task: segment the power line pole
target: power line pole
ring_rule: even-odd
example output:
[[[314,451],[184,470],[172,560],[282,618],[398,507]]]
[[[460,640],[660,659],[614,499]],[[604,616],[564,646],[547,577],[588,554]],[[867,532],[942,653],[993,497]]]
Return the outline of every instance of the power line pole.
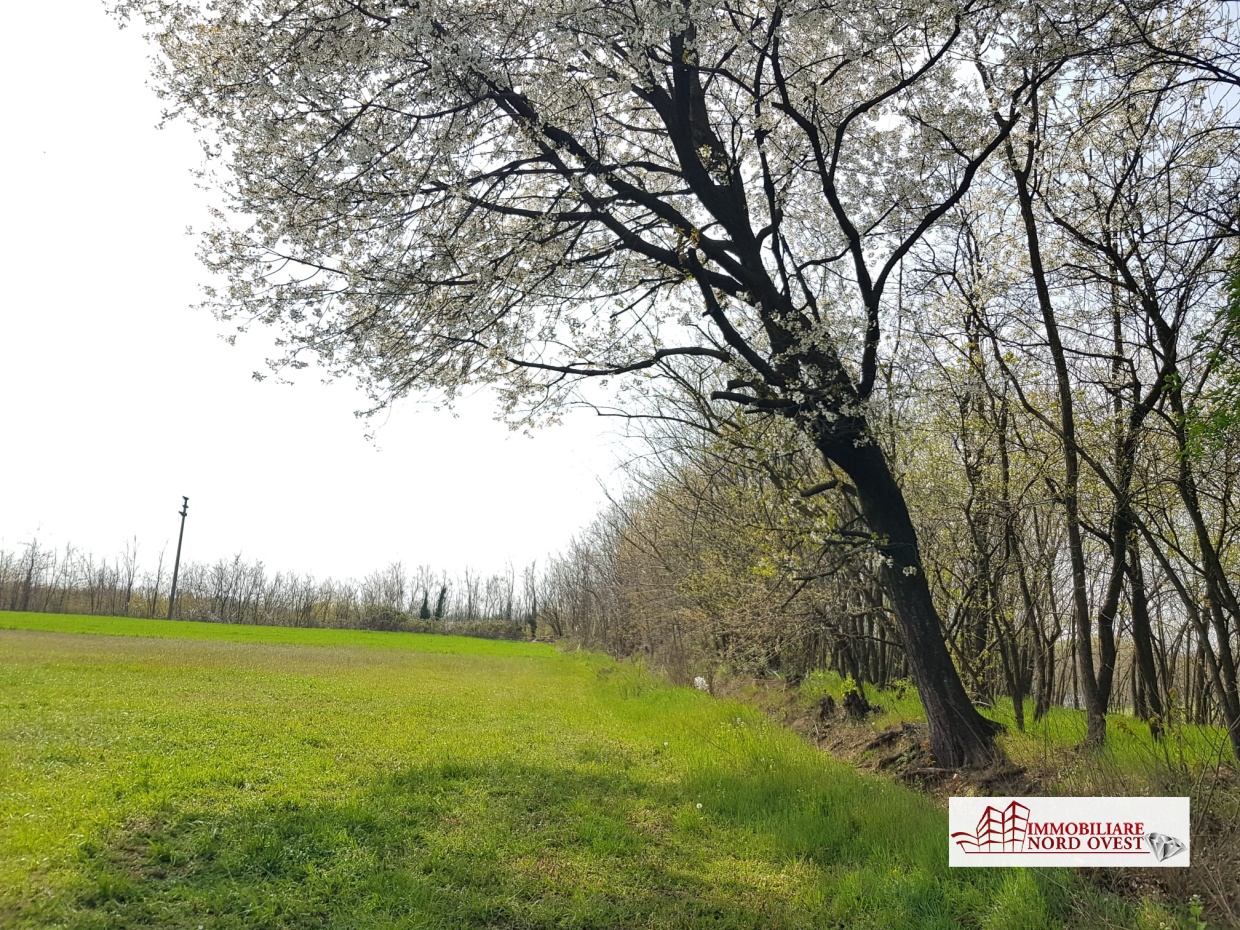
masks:
[[[188,506],[188,497],[183,496],[183,506],[180,512],[181,522],[171,587],[169,601],[168,620],[172,620],[176,595],[184,529]]]

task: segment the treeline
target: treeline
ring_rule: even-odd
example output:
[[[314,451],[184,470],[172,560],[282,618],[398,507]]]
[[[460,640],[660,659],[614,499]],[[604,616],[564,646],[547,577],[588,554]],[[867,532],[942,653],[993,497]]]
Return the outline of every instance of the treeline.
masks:
[[[634,491],[612,505],[544,569],[540,621],[553,633],[623,655],[644,654],[681,681],[720,670],[796,681],[814,669],[832,669],[862,685],[886,686],[908,675],[903,645],[882,590],[873,538],[859,518],[849,487],[824,474],[812,450],[774,452],[755,470],[737,445],[773,444],[779,422],[720,424],[720,435],[707,442],[687,431],[634,472]],[[1036,473],[1024,471],[1020,503],[970,489],[965,462],[951,463],[952,434],[923,432],[914,459],[929,491],[915,495],[925,558],[956,664],[974,701],[988,705],[1001,695],[1013,699],[1018,727],[1024,727],[1026,709],[1038,720],[1053,706],[1082,707],[1078,638],[1071,624],[1072,566],[1056,501],[1037,490]],[[1108,710],[1136,713],[1157,732],[1172,720],[1228,725],[1219,689],[1235,671],[1218,660],[1238,649],[1234,623],[1228,642],[1215,631],[1205,569],[1191,554],[1192,517],[1184,513],[1153,535],[1159,549],[1131,547],[1118,596],[1110,591],[1110,551],[1101,538],[1084,547],[1089,599],[1116,597],[1108,629],[1092,643],[1110,680]],[[1210,476],[1230,484],[1240,468],[1218,466]],[[1145,671],[1137,638],[1146,635],[1153,673]],[[1236,528],[1229,510],[1224,535],[1231,540]]]
[[[247,561],[239,555],[211,563],[194,561],[181,563],[173,619],[249,624],[443,632],[513,639],[534,635],[537,600],[534,566],[487,575],[468,569],[454,576],[422,565],[411,571],[397,561],[358,580],[315,579],[314,575],[269,571],[261,561]],[[167,617],[173,567],[162,551],[150,566],[139,565],[137,540],[126,544],[122,553],[108,560],[67,545],[63,550],[51,549],[34,540],[19,550],[0,550],[0,608],[9,610],[117,616]]]
[[[924,567],[957,671],[975,702],[1011,697],[1018,726],[1060,704],[1084,709],[1092,743],[1105,739],[1106,712],[1128,708],[1147,721],[1155,739],[1170,720],[1221,724],[1240,759],[1240,270],[1237,260],[1240,131],[1192,66],[1161,61],[1127,75],[1079,76],[1037,102],[1031,121],[897,270],[885,363],[864,409],[873,440],[883,448],[914,517]],[[741,411],[728,402],[740,385],[692,358],[664,359],[646,412],[648,453],[635,470],[635,486],[547,568],[542,616],[559,632],[621,652],[646,652],[680,676],[722,665],[796,677],[821,666],[878,685],[906,675],[907,657],[879,571],[884,545],[861,516],[883,507],[815,449],[796,403],[762,395]],[[827,295],[821,325],[846,344],[859,339],[843,299]]]

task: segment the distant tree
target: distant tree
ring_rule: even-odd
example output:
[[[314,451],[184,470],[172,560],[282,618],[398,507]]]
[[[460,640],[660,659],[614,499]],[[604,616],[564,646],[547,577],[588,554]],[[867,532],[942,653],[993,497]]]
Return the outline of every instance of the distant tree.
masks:
[[[121,571],[123,579],[124,589],[121,599],[122,611],[125,616],[129,615],[138,569],[138,541],[135,535],[131,541],[126,541],[121,564]]]
[[[148,574],[144,580],[145,593],[144,600],[145,613],[148,618],[155,617],[157,614],[160,591],[163,581],[166,547],[160,549],[155,571],[153,575]]]
[[[432,615],[429,603],[429,591],[424,588],[423,591],[423,596],[418,615],[420,620],[429,620]]]
[[[536,563],[532,562],[523,570],[523,602],[525,615],[524,619],[530,638],[534,638],[537,634],[539,606],[538,601],[538,576]]]
[[[31,541],[27,548],[23,558],[21,584],[14,587],[14,594],[10,609],[15,609],[21,611],[29,611],[31,596],[36,587],[36,581],[41,577],[47,557],[46,551],[40,549],[37,538]]]

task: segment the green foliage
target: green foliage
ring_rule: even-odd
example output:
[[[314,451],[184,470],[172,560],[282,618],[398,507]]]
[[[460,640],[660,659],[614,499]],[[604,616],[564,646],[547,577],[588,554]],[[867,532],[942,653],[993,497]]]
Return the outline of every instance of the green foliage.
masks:
[[[4,927],[370,928],[473,927],[955,928],[1132,925],[1133,913],[1110,899],[1085,911],[1062,890],[1078,886],[1072,873],[947,869],[946,816],[927,798],[827,758],[751,709],[657,682],[640,669],[586,653],[560,654],[543,645],[414,635],[0,614],[11,629],[0,631],[0,910]],[[52,631],[93,624],[123,636],[68,636]]]
[[[916,691],[908,679],[894,681],[889,688],[874,688],[867,695],[880,709],[876,716],[870,718],[870,724],[882,730],[890,726],[898,726],[901,721],[924,721],[925,713]],[[835,671],[819,670],[807,675],[802,683],[800,693],[806,703],[815,704],[825,696],[830,696],[838,705],[842,705],[845,697],[858,689],[850,676],[842,676]]]
[[[1202,918],[1203,910],[1203,904],[1199,897],[1194,896],[1189,908],[1189,924],[1190,930],[1208,930],[1208,923]]]
[[[361,625],[364,629],[388,632],[409,631],[412,618],[408,612],[392,608],[385,607],[369,612],[363,616]]]
[[[1240,252],[1231,261],[1224,305],[1217,315],[1213,330],[1203,335],[1214,375],[1196,403],[1185,412],[1190,454],[1200,456],[1209,451],[1221,449],[1240,440]]]

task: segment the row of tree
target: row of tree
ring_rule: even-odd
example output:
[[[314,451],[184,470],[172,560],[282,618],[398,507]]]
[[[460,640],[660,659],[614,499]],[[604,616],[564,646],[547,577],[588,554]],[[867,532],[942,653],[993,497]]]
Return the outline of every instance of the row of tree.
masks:
[[[411,571],[397,561],[358,580],[315,579],[314,575],[269,571],[261,561],[247,561],[239,555],[211,563],[192,561],[181,564],[173,615],[177,619],[306,627],[334,627],[388,630],[434,630],[513,638],[532,635],[538,598],[533,564],[519,574],[510,566],[505,571],[488,575],[468,569],[454,576],[422,565]],[[139,565],[137,540],[127,543],[122,553],[108,561],[68,545],[62,550],[50,549],[33,540],[20,550],[0,550],[0,609],[113,616],[167,617],[172,569],[162,550],[150,568]]]
[[[1046,82],[967,193],[895,270],[890,363],[878,366],[868,422],[912,514],[921,558],[900,571],[925,576],[956,668],[973,702],[1010,696],[1021,728],[1027,698],[1036,717],[1064,702],[1085,709],[1091,743],[1105,739],[1106,712],[1126,706],[1148,721],[1155,738],[1169,719],[1221,724],[1240,759],[1240,495],[1240,352],[1240,273],[1236,252],[1240,141],[1234,111],[1198,62],[1144,60],[1125,65],[1077,62]],[[736,413],[711,402],[727,390],[705,366],[680,363],[650,406],[637,487],[548,567],[544,614],[585,640],[659,653],[674,670],[720,662],[799,674],[824,665],[863,682],[885,683],[909,673],[908,639],[892,590],[890,537],[877,529],[856,476],[827,460],[777,406]]]
[[[719,436],[663,430],[659,452],[643,457],[632,488],[544,568],[540,620],[553,633],[623,655],[644,654],[681,681],[719,669],[796,681],[813,669],[830,668],[860,684],[886,686],[909,676],[904,644],[881,584],[879,552],[846,487],[824,474],[812,450],[793,448],[777,422],[722,424]],[[935,401],[950,412],[952,394],[923,395],[902,422],[903,435],[916,437],[920,450],[904,480],[924,482],[925,492],[911,494],[933,593],[945,619],[945,636],[971,699],[985,706],[1010,697],[1018,728],[1056,706],[1084,707],[1078,634],[1070,621],[1073,575],[1062,505],[1045,487],[1056,459],[1022,448],[1009,450],[1007,467],[1024,491],[1016,501],[970,484],[972,466],[958,437],[936,419],[917,421]],[[1174,721],[1227,726],[1225,657],[1240,648],[1233,618],[1222,631],[1202,615],[1210,603],[1206,573],[1192,545],[1192,516],[1166,508],[1166,493],[1158,513],[1171,519],[1154,535],[1158,548],[1133,542],[1105,638],[1093,633],[1097,667],[1108,680],[1106,708],[1138,714],[1156,739]],[[1088,596],[1095,605],[1108,596],[1111,551],[1098,520],[1105,515],[1105,488],[1093,485],[1081,509],[1092,531],[1084,551]],[[1240,444],[1232,442],[1230,459],[1202,464],[1202,486],[1213,496],[1235,480]],[[1234,507],[1220,527],[1229,585],[1236,576]],[[755,448],[767,450],[760,470],[750,466]]]

